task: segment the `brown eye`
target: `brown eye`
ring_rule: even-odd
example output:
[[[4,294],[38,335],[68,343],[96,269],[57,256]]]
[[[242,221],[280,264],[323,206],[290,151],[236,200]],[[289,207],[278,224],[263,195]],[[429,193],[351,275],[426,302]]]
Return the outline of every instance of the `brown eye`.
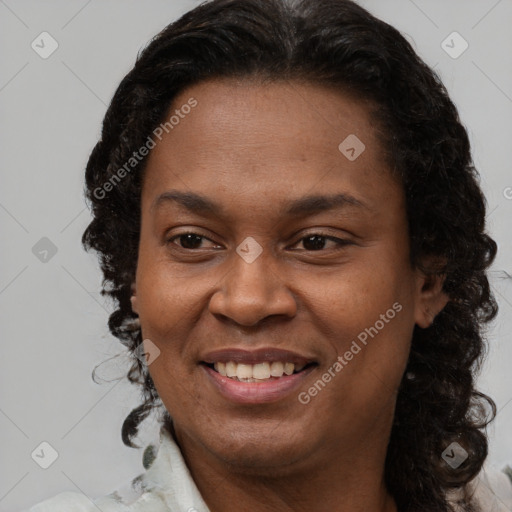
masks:
[[[349,240],[342,239],[335,237],[330,236],[320,233],[314,233],[305,237],[304,237],[299,240],[298,244],[302,243],[304,250],[309,251],[321,251],[324,249],[339,249],[344,246],[352,244]],[[334,246],[329,247],[327,242],[331,242]]]
[[[182,247],[188,249],[194,249],[198,248],[201,244],[203,237],[200,236],[192,233],[187,233],[189,234],[184,234],[177,237],[179,240]]]
[[[319,250],[325,248],[327,238],[323,236],[317,235],[307,237],[303,238],[303,245],[306,250]]]
[[[181,248],[190,250],[206,248],[202,245],[207,241],[211,242],[215,247],[219,247],[212,242],[212,241],[205,237],[196,233],[189,232],[176,235],[172,237],[167,240],[167,244],[172,244],[176,245]]]

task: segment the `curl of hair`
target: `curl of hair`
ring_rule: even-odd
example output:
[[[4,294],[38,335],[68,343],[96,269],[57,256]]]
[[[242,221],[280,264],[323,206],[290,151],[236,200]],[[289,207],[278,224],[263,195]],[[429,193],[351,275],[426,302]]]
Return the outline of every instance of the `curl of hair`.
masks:
[[[109,330],[134,354],[142,340],[141,331],[130,328],[135,318],[129,298],[136,271],[140,226],[140,199],[145,157],[120,180],[117,173],[147,141],[156,127],[165,119],[177,94],[203,80],[223,78],[310,83],[333,88],[369,104],[389,167],[404,187],[409,228],[411,265],[429,274],[444,274],[444,290],[451,300],[428,329],[415,327],[408,365],[398,393],[385,470],[386,483],[401,511],[451,511],[445,494],[452,489],[463,490],[462,509],[474,510],[466,485],[479,472],[487,455],[487,440],[484,429],[495,416],[495,402],[475,389],[475,378],[484,357],[485,345],[483,326],[497,314],[497,306],[489,286],[486,272],[496,255],[496,244],[485,232],[485,204],[471,156],[468,135],[438,75],[425,64],[398,31],[349,0],[214,0],[201,4],[161,31],[139,55],[133,69],[123,78],[106,113],[100,140],[91,153],[86,170],[86,195],[94,217],[82,236],[84,247],[98,252],[104,279],[102,293],[112,298],[117,308],[109,319]],[[158,394],[146,367],[134,356],[128,379],[142,388],[143,403],[126,418],[122,430],[123,441],[130,446],[141,422],[158,403]],[[455,472],[442,461],[441,452],[455,440],[470,454],[467,459]],[[105,182],[115,183],[106,193]]]

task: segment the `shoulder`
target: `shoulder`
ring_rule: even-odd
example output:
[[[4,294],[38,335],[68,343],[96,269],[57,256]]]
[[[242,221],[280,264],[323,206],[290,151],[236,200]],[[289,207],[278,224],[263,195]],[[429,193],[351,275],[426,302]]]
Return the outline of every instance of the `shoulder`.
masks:
[[[27,512],[97,512],[98,508],[97,500],[92,500],[83,494],[75,492],[63,492],[55,496],[37,504],[30,508]],[[115,501],[115,499],[109,499],[111,505],[103,512],[112,511],[119,512],[128,510],[124,504]],[[102,500],[106,502],[106,498]]]
[[[501,512],[508,512],[512,511],[512,480],[506,473],[489,466],[484,466],[484,468],[475,480],[473,484],[474,494],[478,502],[483,510],[495,510]]]
[[[486,464],[477,477],[472,480],[468,486],[469,491],[475,501],[483,511],[502,512],[512,512],[512,478],[508,475],[506,470],[501,471],[491,466]],[[457,503],[460,493],[455,491],[449,494],[449,501],[455,506],[455,510],[461,510],[457,507]]]
[[[96,512],[100,511],[105,512],[140,512],[144,511],[159,512],[169,512],[159,494],[154,492],[146,482],[147,472],[139,475],[129,483],[124,485],[108,495],[96,498],[92,498],[82,493],[69,491],[60,493],[33,506],[24,512]],[[143,466],[147,471],[155,460],[158,447],[151,443],[143,452]]]
[[[131,502],[127,500],[117,492],[108,495],[100,498],[92,499],[83,494],[76,492],[62,492],[51,498],[37,504],[23,512],[98,512],[99,509],[103,512],[169,512],[169,509],[159,495],[150,491],[151,492],[145,492]]]
[[[175,442],[169,432],[161,428],[159,443],[151,444],[144,449],[143,458],[144,472],[140,474],[130,482],[108,495],[94,499],[77,492],[63,492],[51,498],[37,504],[24,512],[99,512],[164,512],[168,512],[193,510],[197,512],[208,512],[208,508],[204,502],[189,472],[179,447]]]

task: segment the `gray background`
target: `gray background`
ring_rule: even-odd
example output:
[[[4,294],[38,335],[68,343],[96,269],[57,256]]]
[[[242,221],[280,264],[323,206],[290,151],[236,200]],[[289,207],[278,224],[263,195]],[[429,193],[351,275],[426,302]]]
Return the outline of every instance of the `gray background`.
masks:
[[[108,103],[123,75],[130,70],[139,49],[169,22],[199,3],[192,0],[65,0],[56,1],[0,0],[0,37],[2,64],[0,71],[0,220],[3,247],[0,268],[0,319],[2,344],[0,402],[1,452],[0,511],[18,510],[64,490],[79,490],[92,497],[106,494],[142,472],[142,451],[124,447],[119,435],[123,418],[140,402],[137,390],[119,379],[127,370],[127,359],[119,342],[109,334],[106,324],[111,307],[99,294],[101,278],[94,254],[87,255],[81,248],[80,237],[90,218],[82,197],[83,168],[100,132],[100,125]],[[451,94],[470,133],[475,161],[489,205],[489,230],[501,247],[491,278],[502,311],[489,330],[490,352],[479,386],[497,401],[499,414],[490,432],[492,438],[489,464],[499,468],[512,463],[512,279],[511,249],[512,187],[512,70],[510,56],[512,48],[512,0],[361,0],[361,4],[402,31],[425,60],[439,72]],[[60,46],[49,58],[43,60],[30,46],[44,30],[50,33]],[[58,457],[48,469],[42,469],[30,455],[45,440],[58,452]],[[457,59],[449,56],[440,44],[456,30],[470,45]],[[118,355],[98,370],[104,381],[100,386],[91,381],[93,366]],[[148,421],[142,439],[148,442],[157,435],[156,422]],[[47,236],[58,252],[41,252],[50,247]],[[454,40],[455,51],[462,46]]]

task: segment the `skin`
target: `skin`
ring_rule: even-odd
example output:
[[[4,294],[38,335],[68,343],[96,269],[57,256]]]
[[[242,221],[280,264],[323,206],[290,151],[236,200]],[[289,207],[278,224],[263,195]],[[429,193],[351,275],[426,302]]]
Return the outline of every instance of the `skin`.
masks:
[[[162,401],[173,418],[177,439],[198,488],[212,512],[233,510],[257,512],[270,511],[396,511],[396,505],[384,486],[384,463],[394,412],[396,392],[405,369],[414,325],[426,328],[447,302],[440,278],[427,278],[410,265],[404,192],[385,163],[368,104],[327,88],[295,82],[262,83],[226,79],[205,81],[182,92],[173,103],[170,112],[195,97],[199,104],[171,131],[167,132],[148,157],[141,197],[142,219],[136,281],[133,287],[132,307],[139,315],[144,339],[150,339],[162,352],[148,367]],[[308,375],[300,391],[307,391],[349,348],[360,332],[373,325],[397,301],[403,308],[306,406],[298,401],[296,392],[275,403],[236,405],[222,396],[208,379],[200,362],[208,351],[233,347],[251,349],[271,346],[291,350],[314,359],[319,365]],[[284,213],[289,201],[312,195],[332,195],[337,192],[352,196],[367,206],[344,205],[295,218]],[[171,190],[201,194],[222,207],[222,216],[190,211],[174,201],[164,201],[154,209],[155,198]],[[349,134],[356,134],[367,148],[353,163],[337,149]],[[259,243],[264,252],[250,265],[235,250],[249,235]],[[322,239],[317,251],[304,239],[318,233],[350,242],[341,246],[331,239]],[[191,247],[180,235],[192,232],[202,236]]]

